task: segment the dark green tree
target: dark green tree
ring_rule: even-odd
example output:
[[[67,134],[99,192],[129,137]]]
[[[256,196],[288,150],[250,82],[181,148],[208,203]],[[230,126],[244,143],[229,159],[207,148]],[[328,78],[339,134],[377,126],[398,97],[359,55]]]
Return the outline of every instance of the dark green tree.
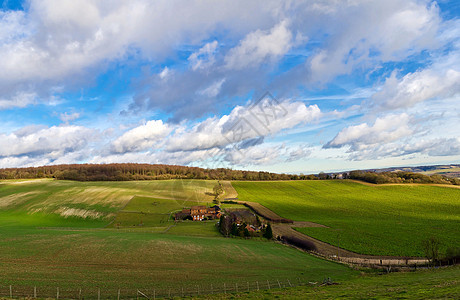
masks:
[[[273,234],[272,229],[270,224],[268,224],[265,229],[265,231],[263,235],[263,237],[267,238],[268,239],[273,239]]]
[[[233,223],[231,229],[231,235],[236,236],[238,236],[238,227],[236,223]]]

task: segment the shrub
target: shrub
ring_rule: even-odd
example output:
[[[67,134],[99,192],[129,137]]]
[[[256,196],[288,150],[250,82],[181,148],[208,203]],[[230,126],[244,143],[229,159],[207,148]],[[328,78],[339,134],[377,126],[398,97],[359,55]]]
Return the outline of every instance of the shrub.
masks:
[[[439,239],[433,236],[421,242],[425,253],[425,257],[431,261],[433,263],[439,260],[439,249],[440,243]]]

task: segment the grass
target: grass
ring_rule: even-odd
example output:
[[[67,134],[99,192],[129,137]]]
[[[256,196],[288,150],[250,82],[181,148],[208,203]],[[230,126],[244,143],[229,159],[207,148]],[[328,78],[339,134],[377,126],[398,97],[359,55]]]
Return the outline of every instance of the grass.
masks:
[[[243,280],[258,280],[278,278],[295,278],[299,277],[303,280],[321,280],[325,277],[331,277],[337,280],[345,280],[357,274],[344,266],[322,260],[296,250],[271,242],[256,241],[202,236],[198,237],[137,231],[133,232],[119,231],[115,229],[70,231],[66,230],[24,229],[6,232],[2,232],[0,243],[0,263],[2,271],[0,275],[0,285],[29,286],[71,288],[93,288],[97,286],[104,289],[161,287],[174,286],[191,286],[195,284],[233,282]]]
[[[370,298],[382,295],[389,298],[416,295],[420,298],[452,297],[458,289],[458,268],[446,269],[451,271],[375,276],[353,270],[343,265],[323,260],[289,247],[261,239],[222,238],[215,228],[215,221],[197,222],[181,222],[174,226],[165,219],[171,212],[194,203],[201,204],[212,203],[213,197],[206,194],[212,191],[215,181],[176,180],[132,182],[81,182],[36,180],[32,181],[0,181],[0,294],[7,295],[10,283],[15,291],[21,290],[31,292],[34,285],[40,292],[52,295],[60,287],[61,298],[65,297],[65,291],[82,289],[85,296],[90,291],[94,298],[99,287],[104,298],[108,295],[115,297],[117,289],[130,290],[129,295],[133,296],[136,289],[169,288],[205,286],[272,280],[295,280],[320,282],[328,276],[341,285],[321,288],[306,287],[236,295],[234,297],[254,299],[277,298],[305,298],[305,294],[317,298],[336,298],[341,297]],[[349,223],[351,216],[362,215],[363,222],[371,222],[367,218],[381,216],[381,208],[388,215],[388,204],[376,208],[365,201],[378,202],[369,187],[349,183],[339,186],[325,181],[314,187],[311,182],[272,182],[263,187],[255,183],[236,184],[241,198],[246,197],[253,202],[256,198],[283,216],[331,224]],[[426,219],[427,212],[431,211],[430,217],[440,224],[454,236],[458,229],[451,226],[448,220],[458,220],[457,195],[449,190],[435,187],[423,192],[438,191],[440,199],[429,202],[420,191],[411,196],[408,190],[398,191],[398,187],[391,187],[394,194],[408,194],[408,198],[422,197],[418,206],[409,209],[409,204],[401,200],[402,216],[398,220],[404,224],[408,216]],[[333,204],[339,196],[347,200],[341,205]],[[388,194],[377,189],[377,195],[386,199]],[[344,225],[341,229],[344,234],[351,228]],[[334,197],[324,197],[325,193],[335,193]],[[124,226],[114,227],[115,221],[119,222]],[[391,201],[393,207],[400,207]],[[338,228],[331,228],[335,234]],[[451,216],[445,216],[449,210]]]
[[[159,199],[161,198],[134,196],[124,208],[118,212],[110,226],[118,228],[127,227],[160,227],[169,226],[174,224],[174,212],[180,211],[183,207],[190,207],[194,205],[205,205],[210,203],[206,202],[191,200]]]
[[[423,270],[415,272],[399,273],[393,273],[383,276],[365,275],[350,281],[337,285],[324,286],[320,287],[304,286],[293,288],[268,290],[255,292],[226,295],[222,294],[214,296],[208,296],[198,297],[202,299],[292,299],[397,299],[460,299],[460,268],[459,266],[435,270]]]
[[[422,241],[430,236],[436,236],[441,240],[443,248],[456,245],[460,247],[460,189],[421,185],[403,186],[370,186],[347,181],[298,181],[296,182],[233,182],[234,186],[238,192],[240,200],[259,202],[283,217],[299,221],[310,221],[329,226],[331,228],[302,228],[296,229],[316,238],[352,251],[365,254],[407,256],[423,256]]]
[[[300,278],[304,280],[321,280],[325,277],[331,277],[341,281],[357,276],[356,272],[342,265],[325,261],[288,247],[268,241],[223,238],[216,230],[215,221],[199,222],[183,222],[171,227],[172,222],[165,221],[171,211],[196,203],[211,203],[213,197],[206,194],[212,191],[215,181],[180,180],[129,182],[78,182],[43,180],[39,181],[0,181],[0,291],[11,284],[16,288],[37,286],[39,290],[54,289],[94,289],[99,286],[102,290],[131,289],[152,287],[189,286],[197,284],[249,281],[279,278]],[[68,216],[62,214],[62,208],[75,214]],[[119,229],[113,227],[116,222],[123,224]],[[87,216],[82,213],[89,211],[93,214]],[[141,218],[144,226],[138,226]]]

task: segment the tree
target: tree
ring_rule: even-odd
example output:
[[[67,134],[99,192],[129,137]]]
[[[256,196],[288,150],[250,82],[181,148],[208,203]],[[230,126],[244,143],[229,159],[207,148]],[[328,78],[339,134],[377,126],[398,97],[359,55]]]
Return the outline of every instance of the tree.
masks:
[[[268,238],[266,239],[271,239],[273,238],[273,234],[272,229],[270,224],[268,224],[265,229],[265,231],[263,235],[263,237]]]
[[[213,187],[214,197],[215,195],[214,202],[217,203],[218,203],[218,199],[220,195],[224,192],[222,184],[219,182]]]
[[[231,232],[232,226],[230,218],[226,216],[222,215],[221,216],[219,224],[220,230],[220,231],[223,235],[228,236]]]
[[[440,243],[439,239],[433,236],[423,241],[422,244],[424,249],[425,255],[426,258],[429,259],[432,264],[434,264],[439,258],[439,249]]]
[[[236,236],[238,236],[238,227],[236,223],[233,223],[231,229],[231,235]]]
[[[250,233],[248,229],[245,227],[244,230],[244,237],[250,237]]]

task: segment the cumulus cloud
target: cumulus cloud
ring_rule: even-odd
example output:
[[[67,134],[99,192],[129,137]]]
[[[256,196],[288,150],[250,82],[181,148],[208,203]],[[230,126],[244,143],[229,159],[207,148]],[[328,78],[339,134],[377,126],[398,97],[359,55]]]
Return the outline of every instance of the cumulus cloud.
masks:
[[[460,153],[460,140],[457,138],[434,138],[430,139],[417,137],[417,138],[408,140],[403,143],[397,142],[382,144],[376,144],[359,151],[350,152],[349,159],[357,161],[364,160],[373,160],[394,157],[405,157],[426,155],[432,157],[458,156]]]
[[[36,102],[37,94],[32,92],[23,92],[19,91],[10,98],[8,99],[0,99],[0,110],[8,109],[13,108],[23,108],[29,105],[37,103]]]
[[[193,53],[189,56],[188,61],[190,62],[192,70],[202,69],[205,68],[209,67],[214,63],[215,59],[214,55],[218,46],[218,42],[216,41],[212,41],[214,42],[207,43],[201,48],[196,52]]]
[[[121,136],[112,142],[111,146],[113,153],[118,153],[133,152],[145,150],[149,148],[157,148],[160,141],[171,132],[171,128],[160,120],[152,120],[143,125],[137,127],[126,132]]]
[[[232,110],[229,115],[225,115],[219,118],[210,118],[197,124],[190,129],[177,130],[169,140],[165,149],[169,151],[187,150],[188,151],[209,149],[215,147],[223,147],[230,144],[234,144],[261,137],[275,134],[285,129],[288,129],[299,125],[313,122],[321,116],[321,112],[317,105],[306,106],[303,102],[285,101],[280,103],[276,102],[270,102],[270,99],[264,99],[255,105],[246,107],[238,106]]]
[[[210,1],[170,2],[153,2],[142,0],[126,1],[115,1],[108,5],[101,2],[85,0],[80,1],[62,0],[30,0],[25,11],[0,11],[0,92],[16,93],[22,91],[32,92],[39,90],[46,95],[46,91],[58,85],[71,86],[94,78],[106,69],[108,63],[124,59],[128,56],[149,60],[158,63],[172,56],[177,46],[183,44],[198,45],[218,28],[225,31],[230,29],[238,36],[263,25],[279,4],[273,3],[261,7],[259,3],[221,3]],[[192,68],[199,69],[212,61],[212,53],[218,42],[211,42],[195,55],[191,55]],[[242,21],[235,23],[235,18]],[[259,14],[250,13],[257,10]]]
[[[423,49],[433,49],[439,47],[439,43],[436,37],[441,21],[438,8],[435,3],[427,5],[424,3],[408,1],[403,3],[399,1],[369,2],[362,3],[326,1],[318,5],[310,5],[304,10],[311,10],[320,14],[323,18],[321,23],[324,27],[324,32],[332,32],[329,43],[326,47],[317,49],[316,54],[308,59],[306,66],[310,73],[309,81],[326,83],[338,75],[348,74],[356,68],[364,68],[387,61],[399,61]]]
[[[296,149],[294,149],[289,152],[286,161],[289,162],[296,161],[300,159],[303,159],[308,157],[312,154],[312,150],[308,148],[305,146],[300,146]]]
[[[339,148],[345,146],[350,146],[351,151],[360,151],[370,146],[378,144],[391,142],[407,136],[413,133],[413,128],[411,128],[409,115],[405,113],[398,115],[388,115],[381,118],[377,118],[374,124],[370,126],[366,123],[347,127],[342,130],[330,141],[323,148]]]
[[[460,72],[451,68],[439,71],[430,68],[407,74],[401,79],[397,78],[395,71],[386,80],[380,91],[372,96],[373,104],[378,107],[382,107],[386,109],[394,109],[410,107],[420,102],[431,99],[451,97],[460,93]]]
[[[77,119],[80,118],[80,113],[76,112],[72,113],[70,113],[64,112],[66,113],[61,113],[59,117],[62,122],[67,123],[69,122]]]
[[[292,46],[293,38],[291,31],[287,27],[289,21],[282,21],[282,22],[273,27],[269,32],[266,32],[259,30],[249,33],[235,48],[231,49],[225,58],[226,66],[229,69],[242,69],[256,65],[257,66],[265,60],[268,59],[275,59],[287,53]]]
[[[90,140],[97,136],[97,131],[80,126],[67,126],[53,126],[48,128],[38,127],[27,127],[14,133],[6,134],[0,134],[0,157],[23,156],[23,155],[31,157],[38,156],[46,154],[54,159],[68,152],[72,152],[84,148]]]

